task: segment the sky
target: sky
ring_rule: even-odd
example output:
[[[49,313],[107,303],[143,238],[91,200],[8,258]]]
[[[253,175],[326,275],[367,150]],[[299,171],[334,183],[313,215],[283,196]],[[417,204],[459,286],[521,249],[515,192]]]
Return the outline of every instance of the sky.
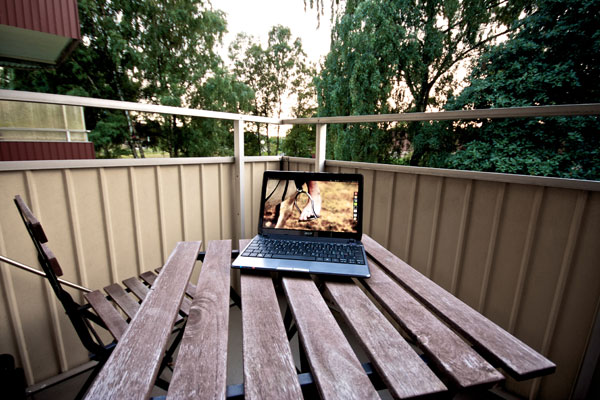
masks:
[[[329,51],[330,45],[331,23],[330,18],[331,12],[327,2],[318,29],[317,10],[308,8],[304,11],[304,0],[211,0],[212,8],[224,11],[226,15],[228,33],[223,37],[223,45],[219,52],[223,60],[227,63],[229,62],[228,53],[229,44],[233,41],[238,33],[244,32],[257,38],[262,43],[263,47],[267,47],[268,33],[274,25],[282,25],[290,28],[294,40],[297,36],[301,39],[303,48],[309,61],[318,65],[320,59],[325,57]],[[289,117],[294,103],[293,98],[286,98],[284,102],[282,117]],[[292,126],[282,125],[278,131],[275,125],[269,125],[269,133],[274,136],[276,131],[283,137]]]
[[[321,25],[317,30],[317,17],[316,10],[308,8],[304,11],[304,0],[211,0],[213,8],[226,12],[226,17],[228,32],[225,36],[220,54],[224,60],[228,59],[228,46],[235,38],[238,33],[243,32],[256,37],[266,47],[269,32],[274,25],[282,25],[290,28],[293,38],[301,37],[303,48],[311,62],[316,63],[329,52],[331,27],[328,3],[325,8],[325,15],[321,17]]]

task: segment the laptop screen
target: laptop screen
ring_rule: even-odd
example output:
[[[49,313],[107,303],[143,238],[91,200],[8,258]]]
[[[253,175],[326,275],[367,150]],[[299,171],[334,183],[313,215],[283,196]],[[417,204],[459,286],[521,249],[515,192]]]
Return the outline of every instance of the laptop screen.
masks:
[[[354,174],[312,173],[304,172],[266,171],[263,180],[259,226],[259,231],[263,234],[278,234],[323,237],[359,238],[362,233],[362,175]]]

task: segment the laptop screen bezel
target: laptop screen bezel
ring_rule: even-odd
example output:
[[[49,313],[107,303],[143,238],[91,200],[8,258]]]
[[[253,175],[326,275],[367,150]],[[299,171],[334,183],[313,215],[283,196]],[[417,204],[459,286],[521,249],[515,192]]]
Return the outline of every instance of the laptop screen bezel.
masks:
[[[364,180],[362,174],[347,173],[309,172],[293,171],[265,171],[263,177],[258,224],[258,233],[261,235],[285,235],[303,237],[319,237],[360,240],[362,236],[363,216],[363,204]],[[358,195],[356,232],[338,232],[316,231],[270,228],[263,227],[263,222],[266,192],[267,183],[269,179],[286,180],[293,180],[298,179],[304,181],[314,180],[321,181],[337,181],[358,182]]]

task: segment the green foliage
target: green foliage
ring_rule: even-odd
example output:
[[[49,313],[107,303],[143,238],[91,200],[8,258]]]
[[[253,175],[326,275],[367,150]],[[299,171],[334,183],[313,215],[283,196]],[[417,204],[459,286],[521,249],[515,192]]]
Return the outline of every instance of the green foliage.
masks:
[[[286,155],[300,157],[305,157],[310,158],[315,156],[315,144],[316,136],[314,126],[310,125],[295,125],[286,135],[285,139],[282,146],[282,150]]]
[[[265,48],[253,38],[243,33],[239,34],[229,48],[229,55],[233,63],[233,72],[236,78],[247,85],[253,90],[255,95],[252,106],[252,112],[257,115],[281,117],[285,99],[293,93],[297,94],[297,104],[294,111],[297,115],[305,116],[309,112],[314,111],[314,107],[311,103],[314,98],[314,91],[311,80],[315,73],[313,67],[308,64],[300,38],[293,39],[289,28],[279,25],[272,27],[269,33],[267,47]],[[271,140],[265,140],[267,154],[279,154],[281,146],[278,135],[274,152],[271,151]],[[256,124],[257,143],[261,142],[261,136],[266,135],[266,126]],[[262,146],[258,146],[258,154],[262,154]],[[261,128],[265,128],[265,134],[261,133]]]
[[[408,111],[424,111],[430,106],[441,106],[446,97],[456,86],[452,76],[459,62],[477,53],[487,43],[508,31],[504,26],[505,22],[513,19],[527,7],[528,1],[500,2],[492,0],[461,2],[454,0],[347,0],[343,16],[338,16],[332,35],[332,46],[321,73],[316,82],[320,116],[392,113]],[[411,162],[416,165],[422,157],[420,130],[413,126],[399,126],[387,124],[333,126],[330,132],[335,144],[332,156],[338,159],[378,162],[386,162],[397,149],[395,145],[401,143],[401,138],[406,138],[413,143],[414,149]]]
[[[456,98],[449,102],[447,109],[462,109],[600,102],[600,2],[587,0],[539,0],[539,10],[523,22],[523,28],[508,41],[492,48],[477,61],[470,78],[471,84]],[[448,157],[441,163],[452,168],[589,179],[600,179],[600,120],[595,117],[569,117],[487,120],[458,124],[439,124],[437,137],[445,137],[446,144],[431,144],[429,152]],[[459,151],[454,151],[457,142]]]
[[[201,107],[219,111],[239,112],[249,110],[252,93],[247,86],[239,83],[225,70],[215,48],[226,30],[226,23],[222,11],[213,10],[208,0],[80,0],[78,3],[83,41],[67,61],[54,70],[16,71],[7,85],[3,75],[2,84],[14,89],[63,94],[185,107]],[[140,145],[138,137],[151,136],[154,143],[174,157],[231,154],[231,123],[200,120],[167,115],[163,116],[123,113],[124,119],[115,118],[114,114],[95,109],[86,109],[86,126],[92,130],[90,136],[103,155],[117,154],[116,149],[126,140],[132,148]],[[125,128],[117,125],[117,120],[123,122]]]
[[[112,112],[106,112],[102,119],[100,119],[93,130],[89,134],[89,138],[94,144],[95,152],[97,158],[118,158],[128,153],[123,147],[128,135],[126,118],[123,113]]]

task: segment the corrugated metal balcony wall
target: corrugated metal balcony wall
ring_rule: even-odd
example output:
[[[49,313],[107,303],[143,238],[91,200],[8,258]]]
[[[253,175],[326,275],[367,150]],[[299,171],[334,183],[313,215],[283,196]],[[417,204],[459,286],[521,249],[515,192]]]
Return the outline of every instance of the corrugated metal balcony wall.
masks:
[[[600,182],[596,182],[323,160],[324,170],[336,172],[360,172],[366,177],[365,232],[443,287],[554,361],[558,367],[554,375],[525,383],[507,381],[506,389],[524,397],[547,399],[579,398],[592,384],[599,352],[598,311],[600,304]],[[20,193],[42,222],[67,279],[94,289],[162,265],[177,240],[237,239],[255,235],[262,173],[266,169],[315,170],[320,160],[288,157],[242,157],[242,164],[234,157],[178,159],[39,161],[0,163],[0,254],[37,267],[34,250],[11,199]],[[0,353],[12,353],[25,371],[29,385],[85,363],[88,356],[44,280],[1,263],[0,268]],[[241,176],[246,197],[238,211],[239,190],[236,183]],[[78,292],[72,291],[76,299],[82,300]]]

